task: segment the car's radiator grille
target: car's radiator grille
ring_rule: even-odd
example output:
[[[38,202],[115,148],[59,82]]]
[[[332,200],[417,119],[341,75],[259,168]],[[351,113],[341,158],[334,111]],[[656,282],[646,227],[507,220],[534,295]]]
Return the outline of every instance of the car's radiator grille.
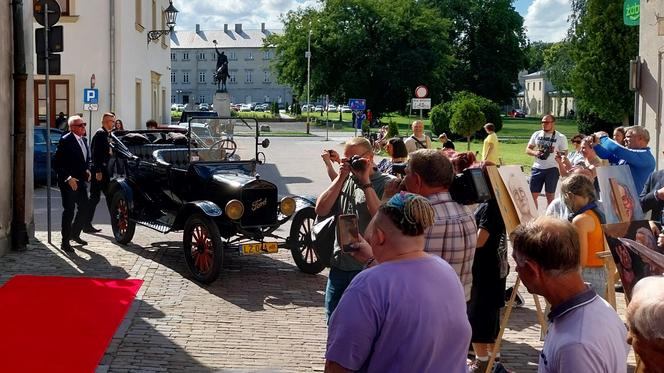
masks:
[[[248,226],[267,225],[276,223],[278,207],[277,206],[277,193],[276,189],[270,188],[265,189],[245,189],[242,193],[242,201],[245,207],[244,215],[241,220],[242,226]]]

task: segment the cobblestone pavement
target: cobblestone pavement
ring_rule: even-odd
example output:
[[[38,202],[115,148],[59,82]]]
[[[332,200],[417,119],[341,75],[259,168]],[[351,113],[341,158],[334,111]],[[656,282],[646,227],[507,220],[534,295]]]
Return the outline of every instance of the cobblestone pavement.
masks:
[[[323,301],[327,270],[318,275],[308,275],[298,271],[286,250],[272,256],[232,257],[225,262],[220,279],[207,287],[189,280],[181,249],[181,236],[177,234],[162,235],[139,226],[133,243],[127,246],[117,245],[110,240],[110,225],[100,225],[103,230],[100,234],[84,236],[90,243],[85,248],[77,247],[75,256],[66,257],[55,247],[46,244],[46,232],[38,232],[28,251],[23,253],[11,253],[0,259],[0,284],[16,274],[83,276],[119,278],[139,278],[145,281],[133,305],[110,345],[99,367],[98,372],[149,372],[153,371],[186,372],[240,371],[301,372],[322,371],[326,337]],[[502,358],[507,367],[518,372],[535,372],[541,343],[540,332],[532,297],[525,295],[526,307],[514,309],[503,343]],[[624,304],[619,309],[624,315]]]
[[[56,247],[48,244],[45,231],[43,193],[41,189],[35,199],[35,213],[38,229],[27,251],[22,253],[12,252],[0,259],[0,285],[16,274],[83,276],[117,278],[139,278],[145,281],[124,321],[118,330],[99,366],[98,372],[314,372],[323,370],[326,330],[323,304],[327,270],[318,275],[309,275],[299,272],[286,250],[270,256],[231,257],[226,260],[219,280],[210,285],[200,285],[189,279],[181,248],[181,234],[175,233],[165,235],[138,226],[132,243],[126,246],[113,243],[103,200],[94,223],[104,230],[99,234],[83,236],[90,244],[84,247],[76,246],[76,255],[67,257]],[[542,343],[532,296],[525,296],[526,306],[514,310],[503,341],[502,360],[508,368],[520,372],[535,372]],[[279,164],[264,172],[280,176],[278,185],[293,194],[321,190],[320,183],[326,184],[324,172],[303,163],[301,153],[289,154],[292,170],[282,164],[277,151],[267,157]],[[59,244],[59,194],[54,192],[54,232],[52,241]],[[624,316],[624,304],[619,293],[619,312]],[[298,144],[302,150],[307,145],[289,139],[287,144]],[[308,169],[307,178],[295,177],[304,169]],[[309,146],[320,155],[320,143]],[[513,283],[515,274],[511,274],[508,283]]]

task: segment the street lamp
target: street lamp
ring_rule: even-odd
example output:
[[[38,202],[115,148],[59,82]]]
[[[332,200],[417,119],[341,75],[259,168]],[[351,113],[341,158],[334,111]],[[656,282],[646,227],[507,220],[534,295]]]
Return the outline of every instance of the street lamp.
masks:
[[[166,25],[168,26],[168,30],[152,30],[147,33],[147,41],[148,45],[151,41],[156,41],[161,37],[169,34],[173,31],[176,24],[177,13],[179,12],[173,5],[172,0],[169,0],[169,5],[164,11],[166,18]]]
[[[310,135],[310,73],[311,51],[311,22],[309,23],[308,42],[308,49],[304,56],[307,58],[307,112],[306,133]]]

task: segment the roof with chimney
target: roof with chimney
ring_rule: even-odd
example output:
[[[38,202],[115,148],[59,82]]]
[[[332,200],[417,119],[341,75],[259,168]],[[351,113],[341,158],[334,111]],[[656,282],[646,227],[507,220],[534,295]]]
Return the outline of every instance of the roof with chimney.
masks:
[[[232,25],[224,24],[224,29],[220,30],[202,30],[197,23],[195,31],[174,31],[171,35],[170,45],[171,49],[191,49],[214,48],[213,40],[216,40],[219,48],[259,48],[263,47],[263,39],[267,36],[273,33],[281,33],[282,29],[274,29],[268,30],[263,22],[260,29],[245,29],[242,24],[238,24]]]

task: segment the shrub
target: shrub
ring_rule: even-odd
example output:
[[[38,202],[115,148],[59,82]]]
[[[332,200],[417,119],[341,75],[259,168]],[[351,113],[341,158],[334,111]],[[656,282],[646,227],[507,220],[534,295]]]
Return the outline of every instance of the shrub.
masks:
[[[387,138],[398,137],[399,135],[399,129],[398,124],[394,121],[390,121],[388,124]]]
[[[486,122],[490,122],[494,124],[497,132],[501,130],[503,124],[499,105],[488,99],[466,91],[462,91],[454,94],[452,100],[433,107],[430,114],[432,126],[432,130],[435,135],[439,135],[444,132],[450,136],[463,134],[457,133],[450,129],[450,121],[453,115],[456,110],[455,106],[464,101],[470,101],[479,107],[480,111],[484,114]],[[486,132],[480,127],[474,135],[479,138],[485,138]]]
[[[468,150],[470,150],[470,139],[473,134],[480,129],[481,129],[484,124],[486,119],[479,106],[475,104],[472,100],[467,99],[457,103],[454,107],[454,112],[450,121],[450,127],[453,132],[462,135],[467,138]]]
[[[613,132],[613,128],[622,125],[618,123],[611,123],[603,120],[599,118],[599,116],[594,113],[584,110],[580,109],[577,116],[577,126],[579,133],[586,134],[591,134],[600,131],[604,131],[610,134]]]

